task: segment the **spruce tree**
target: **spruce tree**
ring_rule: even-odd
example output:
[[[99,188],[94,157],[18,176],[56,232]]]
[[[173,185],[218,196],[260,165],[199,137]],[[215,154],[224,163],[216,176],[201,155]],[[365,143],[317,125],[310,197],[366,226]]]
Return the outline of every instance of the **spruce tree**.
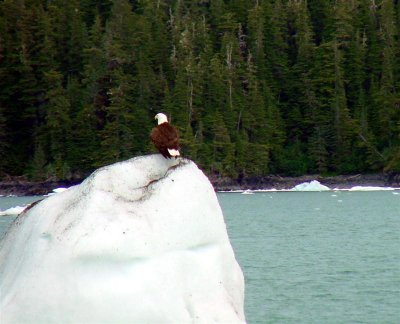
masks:
[[[62,85],[62,77],[61,73],[55,71],[51,71],[45,74],[46,80],[48,84],[48,90],[45,97],[47,102],[45,106],[46,114],[46,122],[45,127],[48,140],[48,149],[49,159],[54,170],[54,176],[59,179],[64,179],[69,176],[70,171],[68,162],[70,149],[71,149],[71,133],[70,104],[67,92]]]
[[[400,115],[398,112],[398,96],[395,82],[396,44],[396,33],[393,1],[384,0],[381,5],[380,16],[381,42],[383,46],[381,53],[382,61],[381,74],[378,93],[376,93],[376,101],[379,108],[378,112],[380,141],[379,146],[382,147],[387,145],[389,150],[392,148],[395,136],[398,132],[396,122]]]
[[[231,139],[223,118],[221,112],[217,111],[212,118],[213,118],[214,122],[212,129],[214,135],[212,143],[212,155],[211,172],[216,173],[223,176],[230,176],[234,175],[234,144],[231,143]]]
[[[37,20],[33,13],[25,6],[23,1],[8,1],[0,3],[0,54],[0,104],[5,122],[5,130],[7,134],[8,144],[8,157],[4,164],[8,174],[24,174],[32,151],[32,140],[34,125],[34,109],[36,102],[36,95],[35,91],[37,84],[32,66],[32,57],[31,52],[32,44],[29,35],[33,28],[37,28]],[[33,27],[27,21],[34,22]]]
[[[89,32],[88,41],[87,45],[83,52],[83,65],[82,78],[81,82],[82,86],[81,95],[79,109],[73,114],[74,126],[72,130],[72,139],[74,149],[71,156],[71,166],[73,171],[86,172],[91,171],[94,167],[99,165],[98,159],[100,146],[100,132],[104,127],[106,115],[106,108],[109,104],[109,100],[107,92],[110,86],[110,79],[107,69],[107,63],[104,45],[104,29],[99,15],[97,15]]]
[[[0,107],[0,180],[3,175],[3,174],[6,170],[5,168],[6,164],[7,150],[7,145],[6,128],[6,121],[3,114],[1,104]]]
[[[351,151],[351,138],[353,135],[353,123],[350,117],[347,105],[347,100],[344,85],[342,62],[342,54],[338,47],[339,45],[336,40],[333,45],[334,47],[334,65],[335,73],[334,96],[333,108],[334,112],[334,130],[333,165],[335,169],[342,173],[354,171],[351,168],[349,156]]]
[[[261,80],[266,78],[265,75],[267,73],[265,61],[266,61],[265,46],[265,38],[264,34],[265,24],[265,15],[263,7],[257,3],[249,12],[248,18],[249,42],[249,50],[251,53],[252,59],[256,68],[257,74],[257,79]]]
[[[110,100],[110,104],[107,108],[106,113],[106,124],[100,134],[101,136],[101,150],[97,159],[102,165],[104,164],[116,162],[131,157],[133,152],[133,147],[135,139],[133,135],[134,128],[133,107],[133,103],[131,95],[132,87],[132,80],[131,76],[123,72],[120,67],[112,72],[113,86],[109,90]]]
[[[86,27],[83,21],[83,14],[80,9],[79,0],[64,1],[62,0],[56,0],[48,6],[48,11],[52,19],[52,26],[54,29],[54,39],[56,46],[56,58],[59,63],[59,71],[63,74],[65,78],[70,75],[78,76],[82,69],[82,60],[83,50],[85,46],[87,32]]]
[[[334,43],[330,42],[319,45],[315,52],[315,60],[312,72],[312,85],[315,89],[315,104],[311,113],[312,128],[313,132],[309,138],[309,151],[318,172],[322,173],[328,171],[330,162],[329,160],[333,145],[334,131],[332,126],[333,122],[333,116],[332,112],[335,89],[335,72]]]
[[[70,171],[82,176],[97,166],[153,150],[148,138],[155,113],[163,110],[180,130],[184,156],[192,157],[207,171],[229,176],[258,176],[271,172],[289,175],[311,172],[332,172],[339,173],[396,170],[400,141],[399,111],[400,59],[400,6],[398,1],[344,0],[268,0],[264,1],[220,0],[194,2],[178,0],[170,1],[91,0],[53,1],[34,0],[14,1],[0,1],[0,150],[3,157],[0,169],[11,175],[29,174],[39,179],[68,177]]]
[[[279,99],[279,101],[284,100],[286,95],[285,91],[286,87],[285,86],[288,70],[287,35],[288,35],[287,24],[287,15],[285,3],[281,0],[278,0],[273,3],[267,1],[263,2],[263,10],[266,21],[264,25],[265,49],[265,53],[267,53],[266,62],[268,68],[270,72],[270,79],[267,78],[268,85]]]

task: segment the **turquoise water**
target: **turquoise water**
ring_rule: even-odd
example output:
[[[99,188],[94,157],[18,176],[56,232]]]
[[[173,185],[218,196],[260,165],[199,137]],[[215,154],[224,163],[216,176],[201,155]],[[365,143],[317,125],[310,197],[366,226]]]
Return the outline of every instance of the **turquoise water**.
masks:
[[[20,206],[24,206],[38,200],[44,198],[41,196],[34,196],[18,197],[12,196],[8,197],[4,197],[0,196],[0,211],[3,211],[8,209],[12,207]],[[13,216],[1,216],[0,214],[0,239],[3,237],[6,231],[11,224],[11,222],[16,218]]]
[[[400,192],[384,191],[382,192],[276,192],[247,195],[232,193],[219,193],[218,195],[225,217],[232,244],[237,258],[245,274],[246,288],[245,310],[248,323],[400,323]],[[34,201],[39,197],[0,197],[0,210]],[[0,238],[15,217],[0,215]]]
[[[260,193],[249,195],[227,193],[218,195],[226,220],[230,237],[238,260],[245,274],[246,290],[245,309],[248,323],[400,323],[400,196],[399,192],[386,191],[382,192],[292,192]]]

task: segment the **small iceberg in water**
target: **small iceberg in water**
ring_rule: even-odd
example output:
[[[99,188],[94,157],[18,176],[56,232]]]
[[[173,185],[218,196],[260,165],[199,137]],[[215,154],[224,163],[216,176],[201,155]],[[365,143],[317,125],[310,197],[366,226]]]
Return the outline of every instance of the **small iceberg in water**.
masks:
[[[16,207],[12,207],[4,211],[0,211],[0,216],[12,216],[12,215],[16,216],[23,212],[25,210],[26,206],[14,206]]]
[[[351,188],[347,191],[387,191],[396,190],[396,188],[389,187],[385,187],[367,186],[355,186]]]
[[[298,185],[297,185],[290,190],[292,191],[327,191],[332,190],[328,187],[323,185],[319,182],[320,181],[314,180],[310,182],[305,182]]]
[[[60,193],[65,191],[69,189],[70,188],[60,187],[52,190],[54,191],[52,192],[56,193]]]
[[[70,188],[60,187],[58,188],[56,188],[51,191],[53,192],[51,192],[44,196],[51,196],[57,194],[57,193],[61,193],[68,190]]]

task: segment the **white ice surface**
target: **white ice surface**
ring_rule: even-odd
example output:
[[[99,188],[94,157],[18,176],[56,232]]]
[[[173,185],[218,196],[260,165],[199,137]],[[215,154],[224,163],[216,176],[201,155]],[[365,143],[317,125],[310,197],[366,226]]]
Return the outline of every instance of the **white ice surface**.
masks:
[[[326,191],[330,190],[330,188],[321,184],[320,183],[319,181],[315,180],[314,180],[310,182],[305,182],[298,185],[297,185],[290,190],[294,191]]]
[[[0,216],[5,216],[18,215],[23,212],[26,207],[27,206],[14,206],[16,207],[12,207],[3,211],[0,211]]]
[[[389,187],[385,187],[367,186],[355,186],[351,188],[350,187],[349,191],[385,191],[396,190],[396,188]]]
[[[193,162],[178,160],[166,160],[160,155],[151,155],[133,159],[102,168],[96,171],[80,185],[47,198],[19,216],[0,245],[0,312],[1,324],[26,322],[37,323],[230,323],[244,322],[244,280],[228,237],[222,213],[212,186],[205,176]]]
[[[70,188],[60,187],[58,188],[56,188],[51,191],[53,192],[51,192],[44,196],[48,197],[46,196],[51,196],[56,194],[61,193],[69,189]]]
[[[54,193],[60,193],[65,191],[69,189],[64,187],[60,187],[52,190]]]
[[[268,189],[256,189],[252,190],[248,189],[244,190],[233,190],[217,191],[223,193],[237,193],[248,194],[255,193],[272,192],[276,192],[309,191],[325,191],[332,190],[336,192],[339,191],[391,191],[400,190],[400,188],[394,187],[388,187],[366,186],[356,186],[348,188],[337,188],[331,189],[328,187],[321,184],[317,185],[311,183],[315,181],[319,183],[318,181],[314,180],[314,181],[308,182],[302,183],[296,186],[291,189],[274,189],[276,188]]]

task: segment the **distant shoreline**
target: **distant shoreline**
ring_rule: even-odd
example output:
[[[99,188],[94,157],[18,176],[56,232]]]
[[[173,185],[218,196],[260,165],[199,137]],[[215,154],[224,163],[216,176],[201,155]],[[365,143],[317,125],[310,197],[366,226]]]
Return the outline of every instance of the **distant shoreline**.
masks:
[[[273,189],[281,190],[290,189],[301,183],[317,180],[322,184],[330,188],[347,189],[357,186],[394,187],[400,187],[400,175],[376,174],[359,174],[355,175],[344,175],[324,177],[319,175],[307,175],[296,177],[284,177],[272,175],[261,177],[252,177],[240,179],[234,179],[226,177],[208,176],[216,191],[223,191]],[[33,182],[18,178],[2,181],[0,181],[0,195],[5,196],[13,195],[18,196],[45,195],[53,191],[53,189],[61,187],[69,187],[78,184],[84,180],[68,181],[55,181]]]
[[[24,180],[16,179],[12,179],[4,181],[0,181],[0,195],[5,196],[13,195],[14,196],[28,196],[45,195],[52,192],[54,189],[62,187],[69,187],[80,183],[82,181],[67,181],[69,180],[52,181],[36,182]]]
[[[283,177],[272,175],[263,177],[245,178],[240,180],[236,180],[228,178],[214,177],[209,177],[216,191],[249,190],[275,189],[280,190],[291,189],[299,184],[316,180],[322,184],[332,189],[349,189],[356,186],[390,187],[400,187],[400,175],[376,174],[358,174],[356,175],[349,175],[329,176],[325,177],[320,175],[305,175],[297,177]]]

